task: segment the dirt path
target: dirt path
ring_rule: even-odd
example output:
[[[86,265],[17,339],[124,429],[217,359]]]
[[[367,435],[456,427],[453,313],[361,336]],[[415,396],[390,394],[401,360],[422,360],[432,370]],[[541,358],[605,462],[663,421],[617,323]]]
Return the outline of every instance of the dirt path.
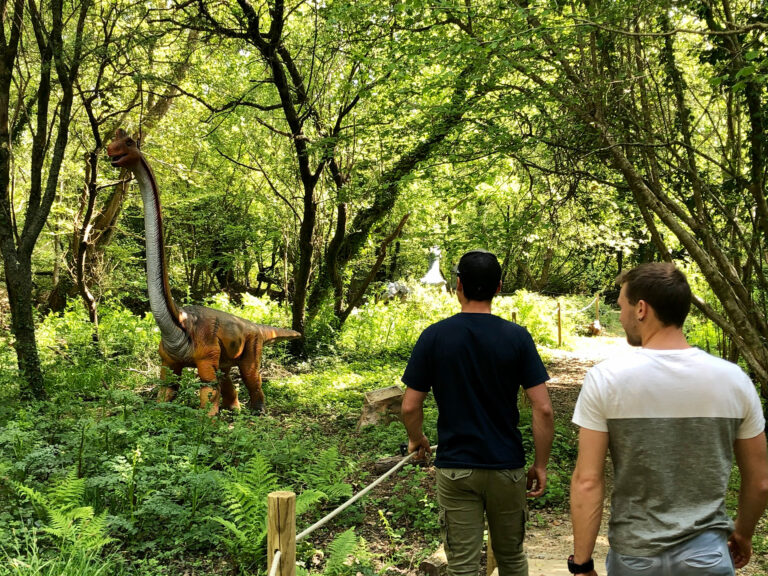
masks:
[[[544,355],[549,356],[548,368],[551,378],[548,385],[554,409],[560,420],[569,419],[566,415],[572,414],[586,371],[595,364],[629,347],[624,338],[601,337],[599,338],[578,338],[574,343],[573,350],[569,351],[555,349],[543,350]],[[568,574],[564,561],[573,551],[572,527],[568,513],[537,512],[532,512],[526,540],[526,550],[529,557],[530,576],[555,576]],[[608,501],[604,509],[604,519],[596,545],[594,557],[599,574],[605,574],[604,565],[608,547],[606,532],[607,523]]]
[[[572,351],[554,350],[542,350],[552,359],[548,364],[551,379],[549,383],[550,393],[555,411],[560,415],[572,413],[586,371],[596,363],[629,348],[624,338],[584,338],[575,340]],[[565,560],[572,551],[572,528],[569,515],[534,511],[526,539],[526,548],[529,558],[531,576],[551,576],[566,575]],[[607,499],[604,508],[604,518],[597,542],[594,556],[598,574],[605,575],[604,561],[608,550],[607,527],[609,504]],[[755,555],[747,567],[737,572],[738,576],[766,576],[767,572],[758,565],[768,563],[768,555]]]

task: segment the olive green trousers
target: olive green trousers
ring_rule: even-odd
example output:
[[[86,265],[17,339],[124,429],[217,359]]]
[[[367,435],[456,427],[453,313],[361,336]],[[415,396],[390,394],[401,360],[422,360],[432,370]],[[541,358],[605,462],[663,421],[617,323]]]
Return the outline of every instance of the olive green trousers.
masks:
[[[526,475],[524,469],[501,470],[437,468],[437,489],[440,512],[440,524],[448,565],[448,576],[478,576],[486,516],[492,542],[492,546],[500,576],[528,576],[528,564],[523,548],[527,510],[526,499]]]

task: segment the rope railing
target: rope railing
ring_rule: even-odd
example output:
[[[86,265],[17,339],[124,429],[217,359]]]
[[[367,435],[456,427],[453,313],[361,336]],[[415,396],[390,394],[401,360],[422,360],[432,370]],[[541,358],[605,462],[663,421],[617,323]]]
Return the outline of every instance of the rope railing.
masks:
[[[594,305],[600,296],[598,292],[588,304],[581,308],[575,311],[568,311],[569,313],[573,314],[577,314],[582,312],[586,310]],[[554,316],[559,311],[567,311],[565,306],[560,303],[559,302],[548,314],[549,317]]]
[[[393,474],[410,462],[418,452],[412,452],[403,458],[393,467],[370,484],[351,497],[351,498],[324,517],[295,536],[293,540],[293,551],[295,555],[295,544],[307,537],[310,534],[327,523],[343,511],[359,500]],[[280,561],[282,553],[280,549],[275,549],[269,572],[269,576],[276,576],[280,565]],[[437,445],[430,447],[430,452],[436,450]]]
[[[595,316],[596,320],[599,320],[600,295],[599,291],[588,304],[578,310],[572,311],[567,311],[560,300],[555,307],[546,318],[556,317],[557,321],[557,333],[558,331],[557,343],[558,347],[561,347],[563,342],[563,324],[562,317],[564,313],[567,313],[573,315],[583,312],[594,305],[595,307]]]
[[[585,306],[582,308],[572,313],[576,314],[580,313],[591,307],[596,302],[599,297],[599,293]]]
[[[391,468],[336,509],[310,526],[310,527],[296,535],[296,542],[299,542],[340,514],[381,483],[408,463],[419,452],[411,452]],[[435,450],[438,446],[431,446],[430,451]]]
[[[269,576],[275,576],[280,563],[281,552],[279,549],[275,551],[270,571],[269,572]]]

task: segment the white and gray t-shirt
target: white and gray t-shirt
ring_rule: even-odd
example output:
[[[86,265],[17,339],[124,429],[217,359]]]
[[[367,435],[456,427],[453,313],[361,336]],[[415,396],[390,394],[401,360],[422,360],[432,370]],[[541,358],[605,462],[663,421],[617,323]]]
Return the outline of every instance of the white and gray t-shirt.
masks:
[[[609,448],[614,468],[614,481],[608,539],[615,552],[636,556],[653,556],[706,530],[715,529],[732,530],[733,524],[726,512],[725,496],[732,465],[734,440],[754,437],[764,431],[765,423],[760,401],[753,383],[739,367],[696,348],[677,350],[655,350],[639,348],[605,361],[591,369],[587,374],[575,408],[573,422],[582,428],[609,433]]]

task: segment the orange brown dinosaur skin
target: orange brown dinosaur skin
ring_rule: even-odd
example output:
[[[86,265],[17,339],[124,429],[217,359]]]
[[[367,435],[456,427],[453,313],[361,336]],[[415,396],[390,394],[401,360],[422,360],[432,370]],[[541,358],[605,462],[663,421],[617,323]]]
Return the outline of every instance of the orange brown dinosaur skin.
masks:
[[[225,312],[200,306],[177,307],[170,294],[165,260],[159,195],[153,174],[135,141],[119,130],[114,141],[107,147],[113,166],[130,169],[139,183],[145,208],[145,229],[147,248],[147,279],[150,297],[150,305],[161,332],[160,355],[162,361],[161,376],[165,384],[158,393],[158,400],[173,400],[179,385],[168,381],[171,374],[180,375],[183,367],[195,367],[204,386],[200,390],[201,407],[208,408],[211,415],[217,413],[220,399],[223,408],[236,409],[240,407],[237,390],[230,377],[231,368],[237,366],[250,396],[249,407],[257,411],[263,410],[264,400],[260,370],[262,349],[265,344],[302,337],[297,331],[257,324]]]

